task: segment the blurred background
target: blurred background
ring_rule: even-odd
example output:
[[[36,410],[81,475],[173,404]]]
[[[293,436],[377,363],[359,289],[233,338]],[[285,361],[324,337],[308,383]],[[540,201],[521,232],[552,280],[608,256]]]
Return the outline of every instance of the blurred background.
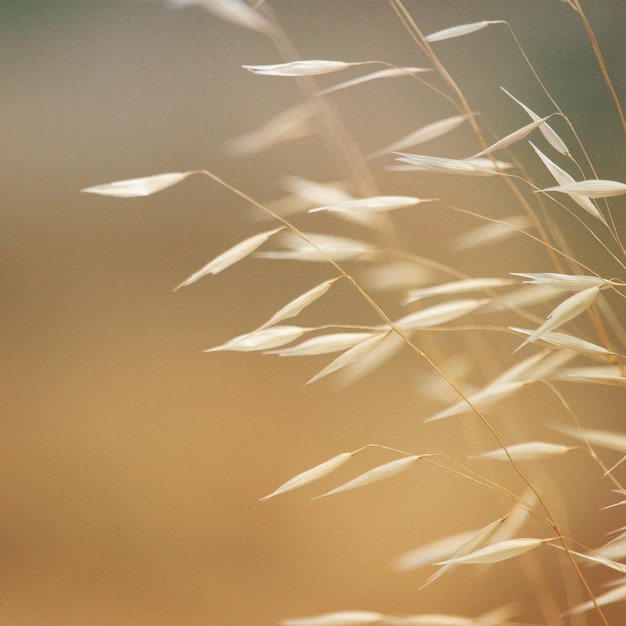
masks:
[[[492,576],[470,594],[463,593],[475,573],[457,572],[450,580],[418,592],[431,570],[399,574],[389,566],[396,555],[446,534],[486,525],[511,505],[448,473],[426,466],[384,484],[317,502],[308,499],[393,456],[372,449],[319,485],[259,504],[258,499],[297,473],[339,453],[374,441],[418,453],[437,451],[464,454],[465,434],[451,424],[424,426],[422,419],[441,407],[416,394],[423,370],[410,355],[344,391],[327,381],[302,387],[329,359],[288,360],[249,354],[201,352],[258,326],[290,299],[333,275],[326,268],[248,259],[223,273],[172,294],[173,288],[223,250],[259,230],[245,202],[201,176],[149,198],[122,200],[78,193],[87,186],[165,172],[207,168],[262,202],[281,196],[280,179],[286,173],[324,182],[345,176],[317,136],[277,147],[259,156],[227,156],[227,140],[253,130],[302,98],[293,80],[250,75],[240,65],[283,61],[266,37],[221,20],[196,5],[173,10],[161,2],[131,0],[31,2],[0,2],[2,274],[2,416],[0,502],[0,623],[14,625],[126,625],[275,624],[286,617],[355,609],[392,613],[453,612],[471,615],[511,601],[528,585],[517,568],[508,580]],[[624,179],[623,136],[578,19],[563,1],[406,1],[424,32],[484,19],[507,20],[586,143],[602,178]],[[399,66],[426,65],[385,2],[376,0],[269,3],[304,59],[384,60]],[[551,111],[504,29],[497,27],[442,47],[442,54],[475,110],[488,112],[496,132],[502,136],[527,122],[497,87],[503,84],[539,112]],[[455,113],[410,80],[368,84],[338,94],[331,100],[366,154],[428,123]],[[433,206],[417,222],[399,214],[401,237],[412,251],[482,274],[545,269],[543,251],[512,243],[505,256],[444,256],[441,240],[478,224]],[[585,3],[619,96],[626,96],[623,32],[626,14],[624,0]],[[371,323],[375,319],[343,284],[303,320]],[[578,458],[578,465],[552,464],[560,489],[574,493],[599,468]],[[417,192],[410,177],[386,173],[375,164],[384,193],[429,195],[429,180]],[[440,155],[465,156],[472,152],[470,134],[463,131],[433,147]],[[598,427],[611,426],[622,410],[615,392],[607,387]],[[570,512],[576,532],[597,542],[587,506]],[[441,180],[452,194],[481,205],[481,187]],[[326,86],[365,73],[356,70],[319,79]],[[484,209],[495,212],[511,201],[504,193]],[[619,525],[608,512],[601,532]],[[528,616],[540,620],[536,607],[529,604]]]

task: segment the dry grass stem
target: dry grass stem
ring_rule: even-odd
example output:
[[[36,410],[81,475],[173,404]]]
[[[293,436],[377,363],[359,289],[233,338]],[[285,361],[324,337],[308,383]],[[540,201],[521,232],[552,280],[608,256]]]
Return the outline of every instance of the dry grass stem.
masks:
[[[229,154],[251,159],[265,189],[271,185],[261,166],[269,151],[289,153],[298,147],[284,145],[298,139],[317,142],[303,160],[293,159],[275,183],[276,199],[264,203],[208,170],[161,174],[89,187],[84,192],[122,198],[151,195],[200,172],[226,189],[271,225],[224,251],[175,288],[188,286],[250,257],[269,260],[266,281],[285,282],[280,268],[287,264],[309,277],[292,298],[257,329],[237,336],[205,352],[257,352],[283,357],[309,357],[340,353],[306,382],[306,386],[332,375],[340,389],[352,384],[357,401],[365,377],[389,363],[397,365],[376,374],[391,376],[381,390],[383,404],[413,420],[429,423],[468,413],[473,417],[419,430],[420,455],[403,451],[404,443],[374,446],[401,456],[365,472],[314,499],[339,494],[390,478],[424,459],[434,471],[447,471],[493,500],[491,522],[479,530],[441,531],[444,536],[395,558],[394,568],[406,572],[426,565],[439,567],[420,588],[426,587],[460,565],[494,564],[534,551],[531,555],[497,570],[520,569],[529,584],[516,609],[528,623],[541,614],[547,625],[608,626],[618,603],[626,602],[626,556],[626,526],[605,521],[623,508],[626,435],[612,421],[626,385],[626,250],[620,238],[623,216],[617,208],[626,187],[602,160],[605,150],[586,146],[588,130],[575,128],[570,102],[559,106],[541,76],[545,68],[524,51],[514,20],[479,20],[424,35],[414,13],[428,25],[428,14],[397,0],[383,4],[407,41],[428,67],[404,66],[390,61],[302,60],[266,2],[250,5],[240,0],[171,0],[174,5],[197,4],[232,23],[262,34],[280,55],[272,64],[236,66],[237,71],[271,95],[275,77],[289,77],[302,93],[302,102],[276,102],[277,111],[267,122],[225,143]],[[402,615],[347,609],[281,621],[284,626],[499,626],[515,614],[510,607],[491,609],[478,618],[418,609],[414,614]],[[455,79],[450,60],[465,42],[448,42],[498,24],[508,27],[476,35],[487,41],[502,31],[524,73],[503,73],[496,63],[481,76],[480,115],[471,105],[466,75]],[[383,136],[385,126],[374,118],[363,125],[349,123],[362,107],[375,118],[377,96],[396,86],[408,87],[418,103],[436,101],[409,133],[398,125]],[[265,501],[307,485],[332,473],[370,444],[352,452],[343,452],[292,477],[260,500]],[[598,43],[578,0],[565,1],[579,15],[622,125],[626,125]],[[434,528],[439,525],[439,502],[421,484],[404,493],[422,509],[432,510]],[[384,68],[322,88],[317,77],[374,64]],[[599,470],[575,494],[565,483],[591,460]],[[307,310],[306,315],[328,311],[328,318],[314,326],[283,324]],[[417,381],[405,396],[390,385],[408,374]],[[415,102],[407,109],[379,111],[389,121],[404,121]],[[331,308],[339,280],[349,304]],[[537,94],[549,105],[541,116],[523,102],[535,102]],[[411,599],[418,607],[438,599],[426,592]],[[315,36],[308,44],[316,58],[326,53]],[[612,137],[611,151],[622,148],[609,127],[597,136]],[[430,429],[445,428],[445,438],[428,440]],[[372,135],[356,142],[347,128]],[[409,438],[390,423],[389,437]],[[490,508],[477,498],[471,514]],[[394,518],[385,511],[384,521],[393,535]],[[440,582],[444,590],[454,588],[454,576]],[[582,566],[604,565],[588,577]],[[429,141],[424,154],[406,152]],[[348,93],[326,96],[359,86],[357,98]],[[564,580],[542,574],[559,568]],[[312,159],[325,147],[319,170]],[[567,445],[571,438],[585,443],[578,448]],[[544,543],[560,549],[533,551]],[[588,112],[593,123],[610,122]],[[595,447],[613,457],[602,461]],[[519,115],[532,120],[520,128]],[[501,161],[492,154],[505,151]]]

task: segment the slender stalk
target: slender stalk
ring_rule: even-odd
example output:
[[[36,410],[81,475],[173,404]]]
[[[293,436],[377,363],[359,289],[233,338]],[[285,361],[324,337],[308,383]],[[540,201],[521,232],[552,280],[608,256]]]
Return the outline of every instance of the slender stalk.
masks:
[[[315,248],[338,273],[351,283],[356,290],[390,329],[401,337],[408,347],[423,360],[442,378],[479,418],[498,444],[504,451],[510,464],[521,479],[532,491],[547,514],[549,523],[562,544],[565,552],[586,591],[591,599],[604,625],[609,626],[601,608],[597,603],[594,595],[587,581],[570,551],[560,529],[559,525],[550,508],[540,492],[534,484],[521,469],[517,462],[512,458],[504,441],[500,435],[483,413],[471,401],[468,397],[445,373],[431,358],[414,344],[402,329],[395,325],[385,312],[376,302],[341,265],[327,255],[301,231],[288,221],[243,192],[235,188],[208,170],[201,171],[215,181],[243,199],[257,207],[282,224],[291,232]]]
[[[611,80],[599,45],[597,39],[585,14],[580,4],[579,0],[567,0],[569,4],[573,7],[580,17],[597,60],[602,76],[613,101],[620,120],[623,132],[626,134],[626,119],[622,107]]]

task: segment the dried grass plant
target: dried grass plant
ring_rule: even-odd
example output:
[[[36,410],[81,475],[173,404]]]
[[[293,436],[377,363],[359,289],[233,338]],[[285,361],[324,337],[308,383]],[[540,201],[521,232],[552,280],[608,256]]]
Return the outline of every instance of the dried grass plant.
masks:
[[[598,499],[617,510],[626,503],[622,460],[626,459],[626,435],[593,410],[608,396],[616,406],[624,402],[626,338],[626,253],[621,235],[626,184],[597,170],[583,139],[570,120],[566,103],[557,102],[510,24],[490,18],[429,33],[419,21],[419,3],[388,0],[388,19],[397,21],[414,48],[418,66],[396,66],[394,59],[302,60],[267,2],[253,8],[240,0],[172,1],[173,5],[195,4],[274,43],[280,63],[243,66],[261,91],[281,81],[294,81],[303,97],[258,128],[229,142],[230,154],[255,158],[286,142],[301,150],[311,135],[322,136],[328,155],[338,163],[335,180],[313,181],[306,171],[292,172],[280,181],[285,196],[267,203],[247,195],[243,181],[225,181],[209,170],[154,175],[91,187],[84,191],[126,198],[153,194],[193,176],[205,176],[254,208],[256,232],[231,245],[178,286],[187,287],[252,256],[308,266],[311,278],[288,303],[276,303],[275,315],[206,352],[257,351],[271,356],[328,359],[304,384],[346,387],[365,379],[375,387],[378,368],[420,367],[414,405],[405,408],[422,423],[443,422],[450,433],[460,432],[465,452],[453,455],[422,441],[419,448],[390,446],[386,440],[339,452],[311,468],[293,467],[293,476],[260,500],[294,497],[289,493],[348,468],[356,456],[378,447],[391,459],[313,495],[317,498],[342,494],[403,473],[417,474],[427,464],[477,486],[496,500],[502,514],[485,520],[482,528],[465,528],[395,557],[398,570],[422,572],[415,589],[440,584],[458,568],[478,568],[477,584],[488,585],[505,560],[520,568],[534,594],[513,606],[484,606],[480,616],[451,615],[444,605],[438,613],[390,614],[347,607],[308,617],[284,618],[284,626],[356,626],[362,624],[456,626],[533,623],[552,624],[626,624],[626,525],[606,525],[593,544],[570,534],[580,513],[602,520]],[[439,102],[440,115],[370,150],[362,149],[349,128],[350,100],[374,99],[396,80],[409,85],[418,104],[422,96]],[[462,42],[495,31],[512,46],[520,72],[481,87],[494,110],[477,109],[444,58],[464,50]],[[602,97],[612,107],[606,123],[615,130],[617,149],[623,151],[626,122],[601,48],[578,0],[565,0],[561,9],[576,17],[602,81]],[[298,323],[303,313],[328,302],[341,282],[375,322],[335,318],[313,326]],[[564,491],[559,504],[559,462],[570,457],[596,480]],[[418,229],[445,230],[453,218],[463,226],[435,244],[436,255],[423,256],[413,238]],[[535,396],[548,405],[551,419],[532,420]],[[411,493],[421,507],[420,492],[418,481]],[[478,275],[472,267],[492,268]]]

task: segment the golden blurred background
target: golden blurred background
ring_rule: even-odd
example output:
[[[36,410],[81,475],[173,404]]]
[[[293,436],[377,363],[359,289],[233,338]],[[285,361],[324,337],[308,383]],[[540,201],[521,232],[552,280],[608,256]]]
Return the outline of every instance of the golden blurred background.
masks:
[[[341,177],[319,138],[306,139],[248,158],[226,156],[225,143],[300,101],[294,81],[253,76],[240,66],[282,61],[265,37],[222,21],[195,5],[172,11],[162,2],[130,0],[0,2],[2,158],[2,416],[0,502],[0,623],[14,626],[275,624],[285,617],[358,609],[390,613],[453,612],[471,615],[511,601],[528,585],[515,567],[510,578],[488,575],[476,588],[474,573],[458,572],[450,580],[418,592],[429,571],[398,574],[389,567],[394,556],[444,534],[485,525],[510,506],[457,477],[426,466],[382,485],[314,502],[308,498],[392,456],[369,450],[322,485],[259,504],[258,499],[298,472],[341,452],[374,442],[418,452],[463,450],[465,435],[452,424],[424,426],[423,418],[438,408],[415,391],[425,370],[408,355],[345,391],[326,381],[302,387],[329,359],[290,360],[250,354],[201,352],[260,325],[285,302],[332,275],[326,268],[251,259],[174,294],[171,289],[220,252],[257,230],[245,202],[201,176],[149,198],[122,200],[77,193],[90,185],[172,171],[208,168],[261,202],[280,196],[279,179],[285,172],[323,182]],[[480,19],[507,19],[586,141],[602,177],[624,180],[623,138],[579,22],[563,1],[480,2],[408,0],[406,5],[426,32]],[[303,58],[388,61],[397,65],[425,64],[383,0],[317,0],[270,3]],[[547,109],[504,30],[492,30],[450,45],[443,54],[476,110],[494,112],[492,123],[501,135],[526,122],[496,90],[503,83]],[[365,153],[447,114],[437,99],[404,80],[338,93],[333,102]],[[418,253],[462,266],[468,272],[534,271],[545,257],[533,246],[508,247],[507,257],[443,257],[442,237],[477,225],[469,219],[428,207],[418,224],[399,215],[404,241]],[[619,95],[626,94],[623,36],[626,3],[610,0],[587,7]],[[373,317],[342,284],[304,320],[373,322]],[[596,466],[555,464],[556,476],[573,495]],[[382,188],[391,193],[414,193],[411,177],[381,173]],[[624,415],[613,390],[607,390],[603,426]],[[480,186],[451,183],[451,194],[482,202]],[[572,512],[580,534],[590,533],[587,506]],[[458,150],[452,139],[442,141],[440,151]]]

